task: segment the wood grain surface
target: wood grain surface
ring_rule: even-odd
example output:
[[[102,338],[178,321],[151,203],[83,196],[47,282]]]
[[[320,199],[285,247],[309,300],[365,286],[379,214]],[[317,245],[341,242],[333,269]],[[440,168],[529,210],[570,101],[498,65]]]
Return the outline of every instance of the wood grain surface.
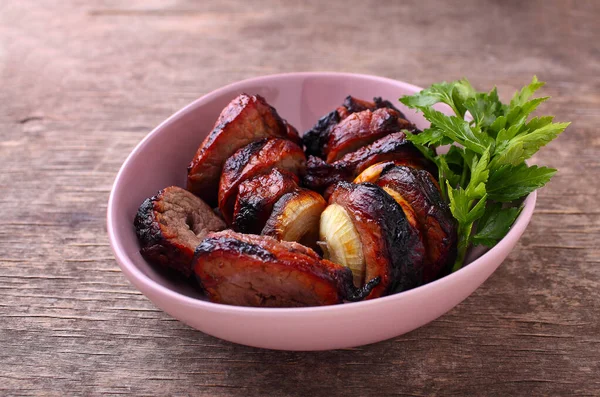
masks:
[[[484,396],[537,395],[600,396],[600,133],[600,1],[417,1],[197,1],[93,1],[0,1],[0,318],[0,395],[127,395],[284,396],[329,395],[378,396],[471,395]],[[537,211],[517,248],[493,276],[469,298],[442,318],[402,337],[355,349],[310,353],[268,351],[231,344],[194,331],[156,308],[125,279],[113,258],[106,233],[105,212],[112,181],[130,150],[157,124],[185,104],[222,85],[245,78],[280,72],[325,70],[367,73],[403,80],[422,86],[466,76],[480,90],[497,85],[504,100],[536,74],[548,83],[545,93],[554,97],[542,110],[572,124],[565,134],[535,157],[535,161],[561,170],[550,184],[540,192]]]

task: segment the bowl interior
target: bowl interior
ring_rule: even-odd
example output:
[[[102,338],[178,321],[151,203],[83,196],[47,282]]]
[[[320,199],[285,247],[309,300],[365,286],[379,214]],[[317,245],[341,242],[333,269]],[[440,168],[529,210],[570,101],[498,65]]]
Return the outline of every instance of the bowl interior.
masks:
[[[332,73],[294,73],[296,74],[268,76],[236,83],[217,90],[197,100],[170,117],[147,136],[133,151],[124,164],[115,182],[109,205],[109,231],[112,235],[112,245],[122,265],[130,271],[138,271],[160,286],[187,296],[205,300],[204,296],[193,286],[172,275],[158,271],[147,263],[139,253],[139,247],[132,224],[136,211],[144,199],[153,195],[159,190],[172,185],[185,186],[186,169],[197,148],[211,130],[216,119],[221,111],[234,97],[243,92],[262,95],[286,119],[302,133],[313,126],[318,119],[340,105],[347,95],[368,99],[378,96],[391,101],[419,128],[426,128],[429,124],[421,115],[410,109],[405,108],[397,99],[405,95],[418,92],[421,88],[401,82],[372,76]],[[472,261],[484,252],[478,252],[468,258]],[[448,112],[448,108],[440,107],[441,111]]]

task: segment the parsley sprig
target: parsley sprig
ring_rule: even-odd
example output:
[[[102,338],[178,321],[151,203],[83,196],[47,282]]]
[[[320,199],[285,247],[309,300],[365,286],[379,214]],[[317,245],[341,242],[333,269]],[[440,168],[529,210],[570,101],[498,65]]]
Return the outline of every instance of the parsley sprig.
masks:
[[[492,246],[505,236],[520,212],[522,197],[545,185],[557,171],[547,167],[529,166],[525,162],[542,147],[557,137],[571,123],[553,123],[553,116],[530,117],[531,113],[549,97],[532,98],[533,94],[545,84],[534,76],[533,81],[515,94],[509,104],[501,103],[496,87],[489,92],[477,92],[466,79],[436,84],[414,95],[401,98],[403,104],[422,112],[431,125],[421,133],[416,135],[409,134],[408,138],[429,158],[438,165],[440,187],[444,197],[449,203],[452,214],[458,222],[458,253],[453,272],[462,267],[466,253],[471,244]],[[433,108],[438,103],[447,104],[455,114],[450,116]],[[436,147],[452,144],[446,154],[437,153]],[[466,119],[467,112],[471,115]]]

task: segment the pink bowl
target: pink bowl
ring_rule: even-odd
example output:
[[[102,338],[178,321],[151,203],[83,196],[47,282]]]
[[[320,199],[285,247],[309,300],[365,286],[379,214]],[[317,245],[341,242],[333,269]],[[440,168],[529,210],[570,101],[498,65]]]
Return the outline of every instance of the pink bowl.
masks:
[[[209,93],[179,111],[162,123],[140,142],[126,160],[116,178],[108,204],[107,223],[110,242],[116,258],[125,276],[158,307],[188,325],[208,334],[237,343],[264,348],[288,350],[322,350],[352,347],[376,342],[404,334],[438,318],[466,298],[490,276],[512,250],[531,219],[536,200],[535,191],[526,199],[524,209],[506,237],[490,250],[459,271],[429,284],[398,294],[368,301],[332,306],[304,308],[251,308],[210,303],[190,287],[171,280],[154,270],[141,256],[132,224],[137,208],[145,198],[170,185],[185,186],[186,168],[196,149],[210,130],[223,107],[234,97],[243,92],[260,94],[300,131],[306,131],[323,115],[339,105],[348,94],[367,99],[377,96],[394,101],[401,96],[418,92],[421,88],[402,82],[374,76],[338,73],[293,73],[260,77],[238,82]],[[397,105],[420,129],[428,126],[420,114],[405,108],[398,101]]]

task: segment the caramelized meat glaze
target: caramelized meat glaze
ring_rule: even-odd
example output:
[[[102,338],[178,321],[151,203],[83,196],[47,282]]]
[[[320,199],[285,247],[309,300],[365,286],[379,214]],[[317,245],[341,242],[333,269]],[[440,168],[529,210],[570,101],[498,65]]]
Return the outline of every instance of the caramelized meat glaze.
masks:
[[[317,157],[309,156],[306,167],[306,174],[303,179],[304,185],[309,188],[321,192],[334,183],[340,181],[352,181],[364,170],[374,164],[386,161],[401,161],[419,168],[425,168],[435,172],[435,165],[424,157],[420,151],[407,139],[404,132],[396,132],[381,138],[370,144],[345,155],[340,159],[332,163],[328,163]]]
[[[424,271],[424,282],[432,281],[448,266],[454,262],[456,255],[457,225],[446,202],[442,199],[437,182],[430,173],[424,170],[417,170],[409,167],[392,165],[382,171],[381,175],[375,183],[380,186],[395,192],[414,210],[421,232],[424,237],[426,252],[426,265]]]
[[[200,146],[188,169],[187,189],[203,199],[210,205],[216,204],[219,179],[224,163],[235,151],[244,146],[255,141],[271,137],[279,137],[284,138],[297,135],[296,130],[284,121],[270,105],[259,95],[241,94],[229,103],[219,116],[212,130]]]
[[[226,160],[219,184],[218,201],[220,210],[227,223],[231,223],[237,194],[240,183],[255,176],[268,172],[274,168],[278,168],[295,174],[304,173],[305,161],[304,151],[297,145],[289,140],[276,138],[254,142],[241,148]]]
[[[154,265],[173,268],[187,277],[194,273],[211,301],[234,305],[268,307],[288,307],[326,305],[375,298],[409,289],[438,278],[456,257],[457,226],[432,174],[437,175],[437,168],[406,138],[406,134],[420,133],[390,101],[374,98],[372,102],[348,96],[341,106],[324,116],[300,138],[296,129],[288,123],[259,95],[240,94],[223,109],[211,132],[199,147],[188,169],[187,190],[173,186],[144,201],[139,209],[134,222],[143,257]],[[347,263],[339,257],[331,256],[350,268],[328,261],[317,254],[321,218],[328,203],[343,207],[346,222],[355,231],[351,241],[360,243],[362,250],[359,259]],[[360,272],[360,288],[353,284],[352,267]],[[217,206],[225,222],[210,208]],[[224,230],[228,225],[234,230]]]
[[[368,297],[370,299],[416,287],[421,284],[425,252],[419,231],[409,223],[400,205],[380,187],[370,183],[354,184],[346,182],[341,182],[336,185],[328,204],[337,204],[343,206],[351,217],[360,237],[366,264],[365,271],[365,279],[368,280],[379,277],[381,281],[372,291]]]
[[[274,204],[284,195],[299,189],[297,176],[289,172],[274,168],[269,173],[260,175],[246,180],[239,185],[236,201],[234,206],[232,228],[236,231],[244,233],[259,234],[272,213]]]
[[[329,136],[333,128],[341,121],[348,117],[349,115],[367,110],[373,111],[382,108],[387,108],[396,111],[399,118],[406,119],[403,113],[396,108],[387,100],[383,100],[379,97],[375,97],[373,102],[358,99],[348,95],[341,106],[319,119],[313,128],[305,132],[302,138],[306,151],[307,156],[310,155],[322,158],[326,157],[324,150],[325,146],[329,140]]]
[[[194,270],[209,298],[213,302],[244,306],[269,307],[295,307],[337,304],[347,301],[362,300],[380,280],[374,279],[361,288],[353,287],[351,269],[320,258],[315,252],[299,244],[291,242],[280,242],[271,237],[242,234],[227,230],[209,234],[196,248],[194,260]]]

